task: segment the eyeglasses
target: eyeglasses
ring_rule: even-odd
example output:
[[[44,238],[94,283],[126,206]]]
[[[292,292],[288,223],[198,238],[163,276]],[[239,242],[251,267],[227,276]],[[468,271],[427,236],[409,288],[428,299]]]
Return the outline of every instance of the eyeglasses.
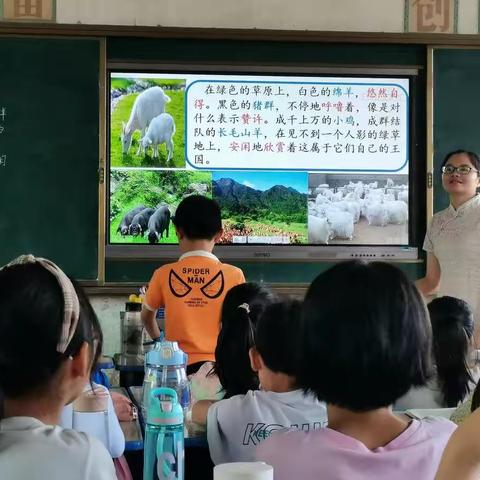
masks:
[[[450,175],[455,173],[456,172],[457,172],[461,175],[468,175],[472,170],[478,173],[479,171],[471,167],[466,165],[462,165],[458,167],[454,167],[453,165],[446,165],[442,167],[442,173],[446,175]]]

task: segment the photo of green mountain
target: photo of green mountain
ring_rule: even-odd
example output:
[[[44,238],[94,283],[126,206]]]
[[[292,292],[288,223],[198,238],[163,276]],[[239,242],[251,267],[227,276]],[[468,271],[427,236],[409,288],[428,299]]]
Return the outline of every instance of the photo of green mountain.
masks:
[[[256,243],[273,243],[306,244],[308,239],[307,222],[307,203],[308,181],[307,173],[297,172],[254,172],[248,171],[236,172],[218,171],[212,173],[212,184],[213,198],[221,205],[224,233],[219,243]],[[272,237],[277,240],[282,241],[272,242]]]

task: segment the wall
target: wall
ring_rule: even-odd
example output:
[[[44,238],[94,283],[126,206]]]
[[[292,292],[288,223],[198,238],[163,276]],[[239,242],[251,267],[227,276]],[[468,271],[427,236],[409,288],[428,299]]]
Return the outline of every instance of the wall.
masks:
[[[296,0],[295,2],[274,0],[167,0],[156,0],[32,0],[27,4],[35,6],[27,13],[19,0],[0,0],[0,20],[3,12],[7,20],[33,21],[55,21],[59,23],[67,23],[179,27],[228,28],[250,28],[296,30],[381,32],[402,32],[406,30],[405,14],[408,10],[412,19],[412,9],[423,7],[427,9],[448,4],[450,11],[454,11],[457,4],[458,18],[457,32],[466,34],[478,32],[478,0]]]

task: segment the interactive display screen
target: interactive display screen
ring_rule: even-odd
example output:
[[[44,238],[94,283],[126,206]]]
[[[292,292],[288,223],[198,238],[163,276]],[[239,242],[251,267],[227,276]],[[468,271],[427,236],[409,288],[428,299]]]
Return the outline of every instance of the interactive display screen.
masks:
[[[227,245],[380,245],[407,246],[409,242],[409,78],[402,78],[263,75],[110,72],[110,108],[108,244],[176,244],[177,239],[172,221],[179,202],[188,195],[199,194],[214,198],[221,206],[224,231],[219,243]]]

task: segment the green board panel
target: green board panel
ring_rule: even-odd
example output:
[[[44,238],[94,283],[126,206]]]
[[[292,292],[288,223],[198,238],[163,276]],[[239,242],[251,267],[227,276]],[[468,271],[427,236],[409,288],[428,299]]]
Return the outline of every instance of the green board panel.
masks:
[[[20,254],[29,252],[50,258],[57,262],[73,277],[83,280],[96,280],[98,273],[98,188],[99,142],[99,41],[92,40],[29,38],[0,38],[0,113],[4,107],[4,118],[0,116],[0,153],[5,165],[0,167],[0,265]]]
[[[479,79],[480,73],[480,50],[444,49],[436,49],[434,53],[434,202],[434,210],[438,211],[448,206],[448,197],[442,190],[440,165],[447,153],[460,148],[479,153],[480,149],[479,121],[480,101]]]

